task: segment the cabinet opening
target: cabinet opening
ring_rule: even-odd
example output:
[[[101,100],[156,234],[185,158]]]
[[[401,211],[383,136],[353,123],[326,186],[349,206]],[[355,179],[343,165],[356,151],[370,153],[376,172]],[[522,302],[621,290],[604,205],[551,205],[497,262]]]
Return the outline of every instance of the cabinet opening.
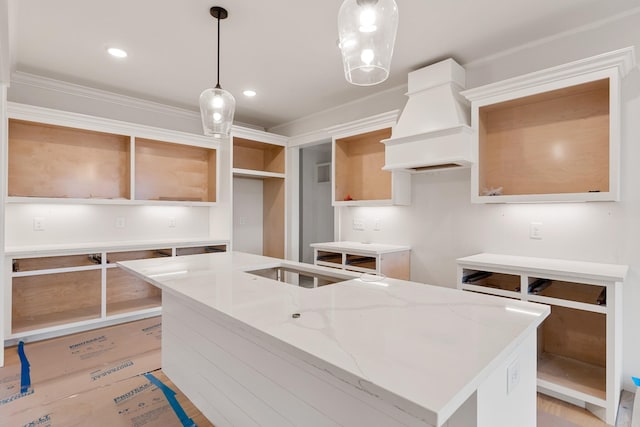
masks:
[[[469,269],[463,269],[462,283],[493,289],[497,289],[515,292],[520,292],[521,287],[520,276],[508,274]]]
[[[166,248],[162,249],[146,250],[132,251],[112,252],[107,254],[107,263],[116,263],[122,261],[126,261],[144,259],[166,257],[172,256],[172,252],[170,248]]]
[[[216,202],[216,150],[207,148],[136,138],[135,149],[135,184],[137,200],[153,200],[211,202]]]
[[[317,261],[335,264],[342,265],[342,253],[339,253],[323,251],[318,250],[317,253]]]
[[[101,258],[100,254],[84,254],[82,255],[56,256],[48,257],[25,258],[13,260],[13,272],[21,272],[53,269],[79,267],[101,264]]]
[[[108,268],[106,274],[106,307],[108,316],[123,313],[161,306],[161,290],[139,278],[119,268]]]
[[[16,333],[54,326],[62,324],[100,318],[101,314],[101,271],[99,269],[74,272],[49,274],[20,277],[13,277],[12,282],[12,332]]]
[[[564,300],[586,303],[590,304],[606,306],[606,286],[591,285],[583,283],[579,283],[530,277],[528,292],[531,295],[537,295]]]
[[[8,135],[8,195],[18,197],[101,199],[130,199],[130,138],[126,136],[32,122],[10,119]]]
[[[351,267],[356,267],[362,269],[376,270],[377,266],[376,257],[364,256],[360,255],[346,254],[346,265],[348,270]]]
[[[380,141],[391,137],[391,127],[379,130],[343,138],[335,139],[335,180],[334,184],[335,196],[335,201],[364,200],[390,200],[392,196],[392,172],[381,170],[385,163],[385,147]]]
[[[550,315],[538,329],[538,378],[545,381],[579,391],[601,399],[606,399],[606,315],[604,314],[558,306],[552,306]]]
[[[610,164],[609,153],[610,116],[609,105],[609,78],[486,106],[479,108],[479,196],[496,195],[521,195],[606,192],[610,192],[609,173]]]
[[[283,146],[245,139],[243,138],[233,137],[233,168],[278,173],[285,173],[285,151]]]
[[[191,255],[195,254],[214,253],[226,252],[226,245],[213,245],[193,247],[181,248],[176,248],[176,256]]]

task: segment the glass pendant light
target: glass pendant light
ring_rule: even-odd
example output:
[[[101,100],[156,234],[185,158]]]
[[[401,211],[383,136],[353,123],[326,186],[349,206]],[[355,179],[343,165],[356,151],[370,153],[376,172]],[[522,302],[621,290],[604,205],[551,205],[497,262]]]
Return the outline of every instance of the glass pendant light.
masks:
[[[398,9],[395,0],[345,0],[340,9],[338,17],[339,43],[342,55],[346,80],[353,84],[364,86],[374,85],[384,81],[388,78],[398,24]]]
[[[210,9],[210,14],[217,19],[218,27],[217,68],[217,83],[215,87],[204,90],[201,94],[199,99],[202,122],[205,135],[220,138],[229,135],[233,120],[235,108],[235,100],[232,94],[221,88],[219,81],[220,69],[220,20],[228,18],[228,13],[226,9],[215,6]]]

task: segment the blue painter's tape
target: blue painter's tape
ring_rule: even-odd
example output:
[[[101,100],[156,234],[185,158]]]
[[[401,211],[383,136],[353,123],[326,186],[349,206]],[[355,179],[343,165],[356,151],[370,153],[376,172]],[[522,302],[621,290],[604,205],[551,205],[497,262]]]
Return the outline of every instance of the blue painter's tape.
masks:
[[[20,341],[18,345],[18,353],[21,363],[21,393],[26,393],[29,389],[31,385],[30,372],[30,365],[25,353],[24,348],[24,342]]]
[[[632,379],[636,386],[640,387],[640,378],[634,377],[632,377]]]
[[[150,373],[143,374],[148,380],[159,388],[160,388],[172,408],[182,424],[183,427],[197,427],[193,420],[189,418],[175,397],[176,393],[171,389]]]

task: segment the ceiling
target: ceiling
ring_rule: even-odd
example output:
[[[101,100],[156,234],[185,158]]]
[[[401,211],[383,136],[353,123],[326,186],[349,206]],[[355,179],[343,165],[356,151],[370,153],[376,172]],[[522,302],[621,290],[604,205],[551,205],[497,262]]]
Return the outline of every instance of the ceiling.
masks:
[[[216,83],[216,20],[209,15],[209,8],[215,5],[225,7],[230,16],[221,22],[221,85],[237,99],[236,120],[267,129],[390,88],[405,84],[408,72],[451,56],[463,65],[514,47],[627,12],[640,6],[639,0],[397,0],[400,18],[390,77],[386,82],[372,87],[352,86],[345,81],[337,41],[337,16],[342,0],[112,0],[99,2],[95,0],[12,0],[12,53],[14,70],[44,76],[197,111],[199,93]],[[108,46],[118,46],[130,53],[126,59],[116,60],[105,53]],[[241,92],[248,88],[257,90],[257,97],[247,99]]]

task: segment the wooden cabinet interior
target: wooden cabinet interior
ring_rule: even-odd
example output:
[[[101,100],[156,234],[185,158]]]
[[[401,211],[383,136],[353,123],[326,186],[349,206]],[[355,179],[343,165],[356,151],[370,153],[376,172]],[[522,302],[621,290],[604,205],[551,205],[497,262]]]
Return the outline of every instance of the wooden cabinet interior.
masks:
[[[101,318],[101,272],[99,268],[94,270],[79,271],[18,277],[12,278],[12,332],[15,333],[90,319]]]
[[[50,257],[26,258],[13,260],[13,272],[20,272],[53,269],[79,267],[100,264],[100,255],[83,254],[83,255],[54,256]]]
[[[602,400],[606,400],[606,315],[602,313],[597,313],[558,306],[552,306],[552,313],[539,328],[539,348],[538,377],[543,380],[578,391]]]
[[[189,255],[211,253],[226,252],[227,248],[226,245],[211,245],[209,246],[188,247],[180,248],[176,248],[176,256],[180,256]]]
[[[111,315],[161,306],[161,290],[139,278],[117,267],[107,269],[106,276],[106,305],[107,315]]]
[[[276,173],[285,173],[285,151],[284,146],[251,140],[238,137],[233,137],[233,168]]]
[[[162,248],[164,249],[143,250],[133,251],[111,252],[107,254],[107,263],[116,263],[122,261],[136,260],[143,259],[155,258],[164,257],[168,257],[172,256],[172,250],[169,248]]]
[[[502,188],[501,195],[519,195],[606,192],[610,192],[609,125],[609,78],[485,106],[479,108],[479,196],[484,196],[492,190]]]
[[[463,283],[492,289],[496,289],[518,293],[520,292],[521,283],[520,276],[508,274],[482,271],[471,270],[465,269],[462,278]]]
[[[216,202],[216,150],[201,147],[170,143],[140,138],[136,138],[135,145],[135,194],[137,200],[160,200],[183,201]]]
[[[10,119],[9,123],[8,164],[8,195],[27,197],[100,199],[128,199],[130,195],[130,138],[126,136]]]
[[[263,178],[263,255],[278,258],[285,258],[285,182],[283,178]]]
[[[334,158],[335,178],[334,188],[335,192],[335,201],[358,200],[387,200],[392,199],[392,173],[381,169],[385,163],[385,147],[380,141],[391,137],[391,127],[379,130],[341,138],[335,140]]]

